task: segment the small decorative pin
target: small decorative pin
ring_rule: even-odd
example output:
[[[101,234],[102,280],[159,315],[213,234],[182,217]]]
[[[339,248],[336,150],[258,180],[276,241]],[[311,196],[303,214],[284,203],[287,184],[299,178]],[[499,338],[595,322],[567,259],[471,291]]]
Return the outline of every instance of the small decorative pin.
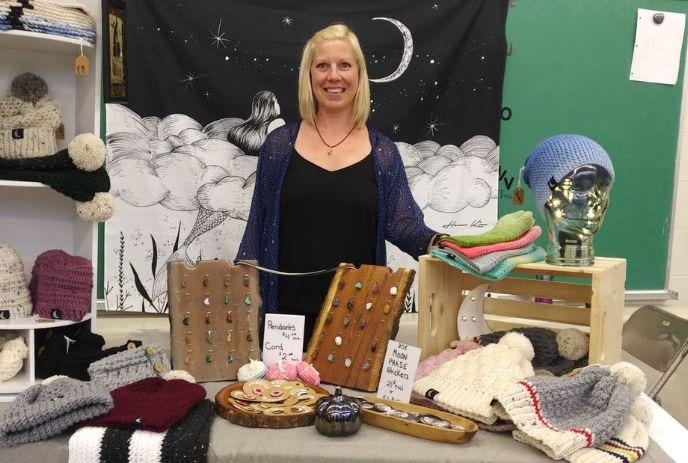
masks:
[[[327,359],[329,362],[333,362],[335,358],[333,353],[329,353],[327,357]]]
[[[348,315],[346,315],[343,321],[343,323],[345,327],[348,326],[350,321]]]
[[[385,314],[389,314],[391,311],[391,306],[389,304],[385,304],[383,308],[383,313]]]
[[[345,367],[349,368],[352,364],[352,359],[349,357],[347,357],[344,362]]]
[[[371,302],[367,302],[365,308],[366,306],[366,310],[371,310],[373,306],[373,303]]]
[[[390,295],[395,296],[396,296],[398,291],[396,286],[392,286],[390,289]]]
[[[208,275],[205,275],[203,279],[203,286],[206,287],[207,287],[209,283],[209,279]]]
[[[352,309],[354,308],[354,302],[355,302],[353,297],[347,301],[347,308],[351,310]]]
[[[212,350],[208,350],[207,354],[205,358],[206,363],[212,363]]]
[[[228,311],[226,316],[226,320],[228,323],[232,323],[233,322],[232,317],[232,311]]]
[[[186,326],[190,325],[189,324],[190,312],[185,312],[185,314],[183,318],[183,324]]]
[[[248,274],[244,274],[243,281],[243,285],[246,287],[250,286],[249,285],[249,278]]]
[[[339,300],[338,296],[335,296],[332,303],[332,307],[336,308],[337,307],[339,306]]]
[[[357,290],[361,290],[362,288],[362,282],[360,281],[356,281],[355,285],[354,286]]]
[[[244,301],[246,305],[251,305],[251,303],[250,292],[247,292],[246,296]]]

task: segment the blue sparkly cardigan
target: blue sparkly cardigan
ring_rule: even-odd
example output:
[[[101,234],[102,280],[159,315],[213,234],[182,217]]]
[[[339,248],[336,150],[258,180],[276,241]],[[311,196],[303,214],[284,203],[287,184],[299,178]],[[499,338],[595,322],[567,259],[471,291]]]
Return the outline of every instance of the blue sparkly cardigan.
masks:
[[[386,239],[416,259],[425,252],[435,232],[425,225],[422,211],[413,199],[399,152],[394,142],[379,132],[370,129],[369,134],[372,147],[378,196],[378,208],[375,264],[386,265]],[[237,255],[237,260],[257,260],[260,266],[278,270],[280,209],[280,198],[283,181],[299,129],[299,123],[290,123],[275,130],[270,134],[260,150],[257,167],[255,188],[248,220]],[[277,312],[278,275],[260,272],[260,285],[264,312]]]

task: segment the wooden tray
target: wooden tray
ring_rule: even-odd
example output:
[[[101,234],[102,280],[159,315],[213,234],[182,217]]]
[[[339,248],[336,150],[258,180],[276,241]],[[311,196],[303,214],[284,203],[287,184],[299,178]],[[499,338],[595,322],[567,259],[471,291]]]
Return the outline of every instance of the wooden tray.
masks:
[[[241,382],[226,387],[222,389],[216,394],[215,401],[218,414],[222,417],[233,423],[246,427],[278,429],[282,429],[314,425],[315,419],[315,412],[300,415],[282,416],[269,416],[261,414],[253,414],[239,409],[233,406],[228,400],[232,391],[241,389],[245,383]],[[320,387],[306,384],[305,386],[324,396],[330,396],[328,391]]]
[[[439,442],[458,444],[469,442],[478,430],[478,426],[473,422],[456,415],[416,405],[368,397],[363,397],[368,401],[374,403],[383,403],[402,411],[433,415],[448,421],[453,424],[463,426],[465,430],[450,429],[434,427],[426,424],[414,422],[391,416],[372,410],[362,409],[362,421],[367,424],[416,437]]]

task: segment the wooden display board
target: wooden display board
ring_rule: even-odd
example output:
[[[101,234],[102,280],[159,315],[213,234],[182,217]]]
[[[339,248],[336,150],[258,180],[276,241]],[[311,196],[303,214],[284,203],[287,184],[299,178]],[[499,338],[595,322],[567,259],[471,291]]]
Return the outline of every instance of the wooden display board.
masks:
[[[341,264],[334,277],[316,323],[306,356],[306,361],[313,364],[320,374],[323,382],[366,391],[375,391],[378,386],[388,340],[396,329],[404,309],[404,300],[416,275],[414,270],[401,268],[394,272],[388,267],[366,265],[356,268],[349,264]]]
[[[489,328],[494,331],[505,330],[516,327],[537,325],[539,321],[554,324],[553,329],[570,327],[590,332],[589,363],[611,364],[620,360],[626,269],[626,259],[596,257],[594,265],[587,267],[569,267],[552,265],[544,262],[517,265],[506,279],[498,281],[488,281],[465,273],[433,257],[426,255],[419,258],[418,325],[418,343],[422,351],[421,358],[426,358],[448,348],[450,343],[458,338],[457,327],[457,315],[465,293],[485,283],[489,283],[489,292],[504,295],[518,296],[521,300],[494,297],[485,298],[483,310]],[[523,277],[533,275],[546,275],[554,277],[553,281],[529,279]],[[581,279],[583,283],[558,281],[559,277]],[[535,298],[552,300],[556,303],[535,302]]]
[[[188,267],[184,262],[176,261],[168,263],[168,293],[170,309],[171,335],[171,360],[174,368],[187,370],[200,382],[213,381],[237,380],[237,370],[251,359],[260,359],[259,336],[259,317],[262,303],[259,288],[258,271],[251,267],[239,264],[235,266],[224,260],[198,261],[194,267]]]

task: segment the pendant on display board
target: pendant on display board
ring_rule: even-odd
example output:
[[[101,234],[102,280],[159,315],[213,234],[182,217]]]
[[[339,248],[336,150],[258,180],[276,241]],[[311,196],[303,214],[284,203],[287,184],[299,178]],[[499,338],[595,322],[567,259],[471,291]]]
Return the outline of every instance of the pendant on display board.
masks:
[[[487,325],[484,318],[484,302],[485,294],[489,287],[489,284],[483,284],[472,290],[464,299],[460,307],[457,318],[457,327],[459,339],[470,339],[484,334],[488,334],[492,332]]]
[[[332,303],[332,307],[336,307],[335,308],[339,306],[339,298],[336,296],[335,296]]]

